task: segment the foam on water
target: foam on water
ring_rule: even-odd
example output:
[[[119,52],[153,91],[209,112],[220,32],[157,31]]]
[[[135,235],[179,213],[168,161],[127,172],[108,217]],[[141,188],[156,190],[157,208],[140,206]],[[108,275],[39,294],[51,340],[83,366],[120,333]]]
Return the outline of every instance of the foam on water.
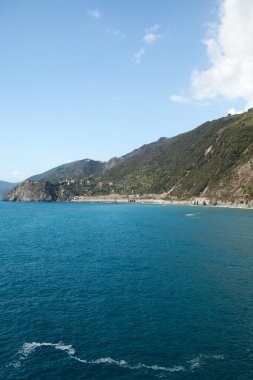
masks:
[[[201,359],[203,358],[200,356],[192,359],[188,362],[190,365],[190,369],[193,370],[197,368],[200,368],[202,363]]]
[[[128,363],[124,360],[122,360],[118,361],[113,359],[109,357],[105,358],[100,358],[89,362],[89,363],[94,364],[102,364],[104,363],[113,364],[123,367],[128,367]]]
[[[188,363],[190,366],[189,370],[194,370],[201,367],[204,363],[205,364],[207,360],[224,360],[225,356],[223,354],[219,355],[210,355],[200,354],[200,355],[188,361]]]
[[[43,347],[52,347],[58,350],[66,352],[71,358],[75,353],[75,351],[72,345],[64,345],[66,344],[60,342],[58,343],[50,343],[44,342],[40,343],[36,342],[31,342],[33,343],[24,343],[22,347],[18,350],[19,358],[15,361],[9,364],[8,366],[13,366],[14,368],[18,368],[21,364],[22,360],[23,361],[38,348]]]
[[[186,212],[185,217],[190,218],[197,219],[201,219],[201,213],[199,212],[195,213],[187,213]]]
[[[63,351],[72,359],[84,364],[96,365],[105,364],[109,365],[113,365],[133,370],[144,369],[148,369],[153,371],[170,372],[193,371],[199,368],[204,364],[206,359],[224,360],[224,355],[206,355],[202,354],[192,359],[187,362],[188,365],[183,366],[179,365],[171,367],[160,366],[155,364],[156,365],[148,365],[141,363],[134,365],[129,364],[126,360],[116,360],[110,357],[94,359],[89,361],[75,356],[75,350],[72,345],[66,345],[61,342],[57,343],[43,342],[34,342],[30,343],[24,343],[22,347],[18,351],[19,359],[7,365],[16,368],[20,367],[21,363],[30,355],[34,353],[36,349],[44,347],[51,347],[57,350]]]
[[[64,351],[68,353],[69,356],[74,355],[75,351],[72,345],[66,345],[60,342],[55,344],[53,343],[47,343],[45,342],[41,343],[34,342],[30,343],[24,343],[22,347],[19,351],[19,353],[25,356],[25,357],[29,355],[37,348],[45,346],[53,347],[57,350],[59,350]]]

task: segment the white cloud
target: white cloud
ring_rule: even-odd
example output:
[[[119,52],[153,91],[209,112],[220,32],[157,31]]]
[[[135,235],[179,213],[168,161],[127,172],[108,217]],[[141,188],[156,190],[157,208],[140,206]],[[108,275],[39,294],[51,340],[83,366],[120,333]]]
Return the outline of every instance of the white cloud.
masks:
[[[231,109],[228,109],[227,113],[231,115],[233,115],[237,114],[237,111],[233,108],[229,108]]]
[[[194,70],[191,77],[193,94],[195,98],[200,100],[207,99],[213,99],[218,96],[222,96],[228,99],[237,99],[241,98],[245,100],[246,108],[253,107],[253,9],[253,0],[220,0],[218,19],[218,23],[209,25],[209,37],[203,41],[206,47],[207,54],[210,62],[210,67],[206,70]]]
[[[144,42],[148,45],[152,45],[153,44],[158,40],[163,38],[163,34],[161,34],[159,33],[160,25],[158,24],[156,24],[151,27],[145,30],[145,34],[142,40]],[[146,51],[146,49],[142,47],[141,47],[139,51],[138,52],[134,54],[133,59],[134,62],[138,64],[140,63],[142,58]]]
[[[244,112],[245,111],[238,111],[233,108],[229,108],[231,109],[228,109],[227,113],[231,115],[240,114]]]
[[[178,95],[172,95],[171,94],[170,99],[172,102],[181,103],[188,103],[192,100],[189,98],[184,96]]]
[[[135,53],[133,57],[133,61],[138,64],[140,63],[142,58],[145,53],[145,49],[144,48],[140,48],[140,50],[136,53]]]
[[[209,106],[209,102],[197,101],[194,99],[193,98],[180,95],[175,94],[170,96],[170,101],[181,104],[189,104],[193,106],[202,107],[204,107]]]
[[[95,19],[100,19],[102,16],[101,12],[97,9],[93,9],[95,10],[90,10],[89,9],[88,14]]]
[[[17,170],[13,170],[13,171],[5,173],[3,177],[4,177],[4,180],[11,182],[18,182],[22,180],[24,180],[25,174]]]
[[[123,33],[117,29],[111,28],[107,28],[106,30],[106,34],[107,33],[117,38],[121,38],[122,39],[126,37],[126,35],[127,34]]]
[[[163,38],[163,35],[158,32],[160,28],[159,24],[155,24],[155,25],[147,29],[146,30],[143,40],[146,44],[150,45]]]
[[[9,173],[9,176],[12,178],[17,178],[22,174],[17,170],[12,171],[14,172]]]

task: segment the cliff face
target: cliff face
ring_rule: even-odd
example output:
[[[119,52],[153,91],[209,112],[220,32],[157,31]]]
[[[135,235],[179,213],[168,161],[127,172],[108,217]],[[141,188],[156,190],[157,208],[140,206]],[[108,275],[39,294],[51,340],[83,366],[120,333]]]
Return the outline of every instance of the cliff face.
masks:
[[[69,186],[69,182],[58,184],[54,184],[48,181],[35,181],[27,180],[20,184],[9,192],[3,199],[5,201],[9,201],[16,202],[14,201],[31,202],[43,202],[68,201],[72,199],[76,196],[76,186],[75,182],[73,183],[75,191],[73,190],[73,186]]]
[[[58,192],[58,186],[54,185],[47,181],[41,181],[37,182],[29,181],[25,181],[15,188],[8,194],[4,198],[5,201],[24,201],[28,202],[32,201],[41,202],[52,202],[57,200]]]

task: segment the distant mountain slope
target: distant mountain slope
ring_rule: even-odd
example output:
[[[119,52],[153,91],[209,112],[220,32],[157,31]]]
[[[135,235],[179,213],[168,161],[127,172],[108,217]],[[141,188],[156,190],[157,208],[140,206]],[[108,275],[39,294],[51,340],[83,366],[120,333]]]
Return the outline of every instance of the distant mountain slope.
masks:
[[[0,199],[1,201],[3,197],[9,192],[17,185],[16,183],[12,183],[3,181],[0,180]]]
[[[246,202],[253,199],[253,111],[237,115],[224,117],[204,124],[193,130],[170,139],[162,138],[153,143],[145,145],[120,158],[113,159],[107,163],[102,164],[100,172],[88,178],[82,174],[78,177],[71,172],[71,163],[69,168],[70,174],[75,180],[62,182],[58,189],[57,200],[70,200],[75,196],[118,193],[123,194],[162,194],[166,198],[188,199],[198,196],[204,196],[210,199],[237,202]],[[15,199],[15,191],[8,199]]]
[[[95,175],[101,174],[105,167],[105,163],[88,159],[76,161],[70,163],[64,164],[49,170],[43,173],[30,177],[29,180],[33,181],[46,180],[51,182],[56,183],[68,180],[73,180],[80,179],[88,177]]]

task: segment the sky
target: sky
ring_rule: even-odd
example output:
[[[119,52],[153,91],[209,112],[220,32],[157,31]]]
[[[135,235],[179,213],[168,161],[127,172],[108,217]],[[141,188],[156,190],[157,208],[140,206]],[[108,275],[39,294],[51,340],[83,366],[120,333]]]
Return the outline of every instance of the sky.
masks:
[[[127,153],[134,149],[163,137],[171,137],[194,128],[202,123],[233,113],[242,112],[253,105],[253,0],[247,0],[20,0],[0,0],[0,180],[16,182],[64,163],[87,158],[104,161]]]

